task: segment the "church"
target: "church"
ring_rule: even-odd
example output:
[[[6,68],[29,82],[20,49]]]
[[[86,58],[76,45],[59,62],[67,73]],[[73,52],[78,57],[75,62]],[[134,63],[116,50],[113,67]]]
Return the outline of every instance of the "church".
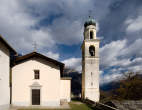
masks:
[[[9,108],[10,104],[13,106],[30,106],[34,105],[43,106],[52,106],[56,107],[60,106],[61,102],[64,101],[66,102],[70,102],[71,98],[71,78],[69,77],[63,77],[64,66],[66,66],[64,64],[56,60],[52,59],[37,52],[33,52],[22,56],[17,56],[16,57],[17,53],[6,41],[1,35],[0,38],[0,110],[6,110]]]
[[[70,102],[71,88],[71,78],[68,78],[62,77],[63,75],[64,64],[53,59],[47,57],[41,54],[36,52],[31,52],[33,53],[30,53],[20,57],[18,57],[13,61],[12,68],[12,100],[11,104],[15,106],[28,106],[32,105],[51,106],[60,106],[60,101],[65,101]]]
[[[61,105],[61,102],[70,102],[71,100],[71,78],[69,77],[64,77],[64,69],[65,65],[63,63],[43,55],[35,51],[25,55],[21,56],[17,56],[17,52],[12,48],[2,36],[0,36],[0,110],[7,110],[10,105],[15,106],[42,106],[46,107],[51,106],[57,107]],[[96,36],[96,23],[93,19],[89,17],[89,19],[85,22],[84,27],[84,39],[82,45],[82,100],[88,99],[93,101],[95,102],[99,102],[100,97],[99,86],[99,45],[100,41]]]

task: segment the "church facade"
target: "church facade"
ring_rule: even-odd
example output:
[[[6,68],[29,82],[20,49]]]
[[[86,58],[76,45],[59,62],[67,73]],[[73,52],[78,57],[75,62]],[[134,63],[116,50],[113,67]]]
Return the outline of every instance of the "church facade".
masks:
[[[12,105],[17,106],[28,106],[32,105],[51,106],[60,106],[60,102],[64,100],[65,101],[70,102],[71,88],[71,79],[62,77],[63,75],[64,64],[55,60],[54,60],[36,52],[32,52],[32,53],[19,57],[16,58],[14,62],[14,64],[12,68]]]
[[[96,36],[96,24],[94,20],[89,17],[89,19],[85,22],[84,27],[84,39],[82,45],[82,99],[87,99],[91,100],[95,102],[98,102],[100,97],[99,86],[99,45],[100,41]]]

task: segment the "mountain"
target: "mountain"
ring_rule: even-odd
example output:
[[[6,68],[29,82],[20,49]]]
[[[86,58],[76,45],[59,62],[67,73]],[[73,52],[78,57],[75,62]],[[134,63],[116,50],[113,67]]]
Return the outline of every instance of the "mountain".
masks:
[[[71,83],[71,91],[73,95],[78,96],[81,94],[81,88],[82,78],[82,74],[75,70],[67,68],[65,68],[64,73],[64,75],[62,76],[67,77],[71,77],[72,78]]]
[[[100,85],[100,89],[103,91],[109,91],[119,88],[120,84],[120,82],[111,82],[104,84]]]

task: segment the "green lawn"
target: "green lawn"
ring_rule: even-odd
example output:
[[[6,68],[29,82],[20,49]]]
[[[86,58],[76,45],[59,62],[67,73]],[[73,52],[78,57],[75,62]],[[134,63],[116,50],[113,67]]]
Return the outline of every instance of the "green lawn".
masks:
[[[94,110],[90,108],[85,104],[79,104],[79,105],[74,103],[70,103],[71,110]]]
[[[76,102],[71,102],[70,105],[71,109],[35,109],[37,108],[31,109],[18,109],[21,110],[94,110],[90,108],[85,104],[83,102],[82,104],[78,104],[78,102],[74,101]]]

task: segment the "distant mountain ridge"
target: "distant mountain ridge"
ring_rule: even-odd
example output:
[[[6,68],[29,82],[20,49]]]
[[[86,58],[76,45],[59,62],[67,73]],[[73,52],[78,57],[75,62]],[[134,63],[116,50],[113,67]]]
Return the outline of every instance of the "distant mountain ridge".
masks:
[[[82,74],[77,71],[73,69],[65,68],[64,72],[64,76],[67,76],[72,78],[72,93],[73,93],[77,94],[75,93],[80,94],[81,92],[81,86],[82,80],[81,82],[82,78]],[[100,85],[100,89],[104,91],[108,91],[114,89],[116,89],[118,87],[119,83],[120,82],[111,82],[109,83],[108,83]],[[80,90],[77,90],[78,89]]]
[[[100,89],[104,91],[109,91],[119,88],[120,84],[120,82],[123,80],[118,80],[120,81],[114,81],[100,85]],[[142,79],[142,74],[137,74],[137,77],[141,79]]]
[[[74,95],[78,95],[81,94],[81,90],[82,80],[82,74],[77,71],[73,69],[65,68],[64,72],[64,76],[67,76],[72,78],[71,84],[72,84],[71,90]],[[100,85],[100,90],[103,91],[107,91],[105,92],[110,91],[111,91],[119,88],[120,86],[121,80],[117,81],[116,83],[116,81],[107,83]],[[142,80],[142,74],[137,74],[137,76],[136,77]]]

